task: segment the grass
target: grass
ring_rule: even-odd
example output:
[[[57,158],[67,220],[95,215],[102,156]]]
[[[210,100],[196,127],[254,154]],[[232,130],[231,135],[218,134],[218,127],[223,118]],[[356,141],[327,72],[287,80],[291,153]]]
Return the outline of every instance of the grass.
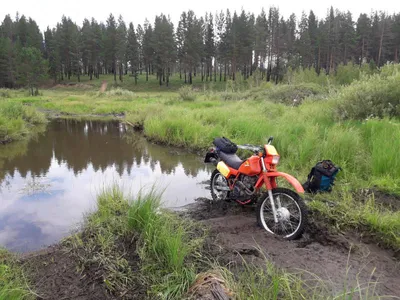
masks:
[[[316,275],[306,271],[300,270],[294,273],[291,273],[278,268],[271,263],[259,248],[261,260],[257,263],[248,262],[242,257],[242,262],[236,270],[229,270],[225,268],[216,267],[229,286],[231,290],[235,292],[236,299],[270,300],[277,299],[325,299],[329,300],[350,299],[377,299],[392,298],[389,296],[379,297],[376,292],[377,281],[359,282],[352,284],[348,283],[348,275],[347,270],[343,281],[335,289],[327,282],[323,280]]]
[[[31,292],[28,287],[22,271],[17,264],[14,256],[5,250],[0,248],[0,300],[11,300],[30,299],[34,298]]]
[[[0,100],[0,142],[7,142],[16,140],[20,140],[31,133],[33,127],[37,125],[43,124],[47,123],[45,115],[39,112],[33,107],[28,106],[24,106],[21,102],[12,101],[8,100]]]
[[[97,269],[96,274],[103,276],[104,286],[116,297],[126,295],[138,285],[146,286],[148,299],[185,299],[195,295],[198,288],[204,285],[204,277],[221,283],[226,292],[236,299],[351,299],[378,299],[375,294],[375,282],[359,283],[350,288],[344,279],[342,291],[333,291],[331,286],[315,275],[302,271],[292,273],[276,268],[260,250],[262,260],[256,264],[244,260],[229,267],[222,266],[203,249],[206,233],[204,226],[161,209],[160,194],[153,189],[146,193],[141,193],[134,198],[124,196],[120,188],[115,185],[103,190],[97,197],[98,210],[88,217],[82,232],[66,240],[66,246],[76,257],[79,263],[81,272],[88,271],[93,272],[93,265],[100,267],[101,273]],[[139,265],[134,267],[131,257],[138,255]]]
[[[336,191],[330,195],[317,195],[313,201],[309,202],[309,206],[314,210],[319,212],[338,230],[344,230],[350,227],[351,228],[357,229],[365,235],[375,236],[383,246],[390,247],[396,250],[400,248],[400,211],[393,211],[375,202],[374,194],[363,196],[361,200],[359,195],[347,191]],[[334,203],[334,205],[327,205],[330,203]]]
[[[75,235],[65,241],[66,245],[78,260],[82,271],[92,269],[94,265],[101,268],[105,285],[110,292],[117,296],[126,294],[138,284],[148,287],[148,296],[166,299],[179,299],[188,289],[196,274],[196,256],[202,244],[203,234],[191,221],[178,218],[174,215],[160,209],[160,194],[153,190],[146,194],[140,194],[134,199],[123,195],[120,187],[114,186],[103,190],[97,198],[98,208],[96,212],[88,216],[83,232]],[[140,274],[132,272],[132,262],[129,257],[133,255],[132,252],[137,253],[140,264]]]
[[[64,117],[84,118],[124,114],[125,120],[143,131],[148,139],[167,144],[197,150],[207,149],[215,136],[226,136],[238,143],[264,144],[267,137],[275,136],[274,143],[281,155],[281,170],[292,174],[304,182],[313,164],[322,159],[330,159],[342,168],[335,189],[344,193],[336,194],[334,201],[340,204],[328,210],[317,204],[313,208],[328,214],[347,214],[351,208],[355,215],[348,219],[344,218],[340,226],[353,226],[356,219],[367,224],[372,231],[377,230],[384,241],[395,247],[399,247],[398,236],[398,225],[389,221],[386,229],[381,230],[382,226],[372,225],[373,217],[368,215],[370,209],[352,209],[345,193],[373,187],[391,194],[400,195],[400,154],[397,150],[400,146],[400,120],[392,117],[398,88],[395,84],[398,80],[398,67],[389,66],[382,69],[380,74],[368,75],[356,74],[360,81],[352,81],[346,72],[346,68],[342,68],[338,74],[344,78],[329,79],[325,76],[317,77],[309,70],[294,73],[286,80],[292,83],[275,86],[269,83],[239,80],[235,82],[201,84],[198,77],[194,88],[186,87],[180,88],[182,84],[177,75],[171,79],[171,88],[158,87],[155,78],[151,76],[148,83],[143,83],[143,76],[136,87],[133,78],[127,78],[117,87],[111,87],[104,93],[97,92],[101,82],[106,79],[112,86],[113,76],[103,76],[89,84],[87,78],[83,80],[84,87],[77,85],[63,86],[43,91],[41,96],[27,97],[23,91],[13,91],[3,103],[7,107],[8,115],[13,115],[14,109],[17,117],[7,119],[9,132],[21,132],[28,127],[23,124],[36,118],[21,117],[27,108],[31,112],[35,108],[61,113]],[[366,96],[381,114],[381,119],[374,118],[366,120],[362,118],[370,106],[361,104]],[[347,86],[331,85],[336,80],[346,82]],[[374,211],[375,216],[387,216],[381,209]],[[355,218],[360,213],[364,218]],[[396,216],[381,218],[388,220]],[[386,101],[385,94],[392,100]],[[298,98],[299,102],[292,102]]]

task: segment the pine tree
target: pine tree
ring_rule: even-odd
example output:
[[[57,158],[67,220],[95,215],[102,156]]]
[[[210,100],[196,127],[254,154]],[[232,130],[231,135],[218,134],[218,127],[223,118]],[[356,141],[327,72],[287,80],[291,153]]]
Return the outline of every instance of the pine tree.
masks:
[[[38,85],[41,79],[45,77],[47,67],[40,50],[36,48],[32,47],[24,47],[19,50],[18,57],[17,71],[19,84],[26,86],[30,89],[31,95],[38,94]],[[34,93],[34,87],[36,90]]]
[[[118,22],[117,35],[117,50],[116,54],[118,63],[119,77],[119,78],[122,83],[124,71],[125,69],[127,74],[127,60],[126,56],[127,50],[127,31],[125,23],[123,20],[122,16],[119,16]]]
[[[116,81],[117,69],[117,59],[118,43],[117,45],[118,40],[117,25],[114,17],[111,13],[107,21],[105,39],[105,58],[107,65],[108,69],[111,70],[114,75],[114,81]]]
[[[172,65],[175,60],[176,52],[175,47],[175,43],[174,30],[172,22],[168,19],[163,14],[156,17],[155,21],[153,38],[156,42],[154,45],[155,60],[155,64],[157,71],[160,86],[161,86],[164,78],[166,79],[166,85],[169,86],[169,78],[171,70]]]
[[[127,41],[127,50],[126,57],[128,61],[130,66],[131,72],[135,79],[135,84],[137,84],[137,79],[140,60],[139,55],[139,45],[134,27],[132,23],[129,24],[129,25]]]
[[[207,82],[209,78],[211,82],[212,80],[212,62],[215,56],[214,32],[214,30],[213,15],[210,13],[207,18],[205,34],[205,47],[204,54],[205,52],[206,70],[206,80]]]
[[[151,25],[146,19],[144,26],[144,32],[142,45],[143,53],[143,59],[146,70],[146,81],[148,81],[148,76],[151,71],[151,66],[153,62],[154,55],[153,38],[153,29]]]
[[[142,74],[143,64],[144,66],[143,53],[143,40],[144,32],[142,27],[139,23],[136,30],[136,36],[138,44],[138,67],[140,72],[140,76]]]

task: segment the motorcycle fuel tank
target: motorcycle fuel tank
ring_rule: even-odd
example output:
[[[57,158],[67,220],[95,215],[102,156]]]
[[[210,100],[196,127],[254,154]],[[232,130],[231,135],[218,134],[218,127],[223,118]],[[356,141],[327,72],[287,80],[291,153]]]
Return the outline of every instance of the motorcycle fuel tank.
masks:
[[[255,156],[252,156],[243,163],[240,167],[238,171],[242,174],[250,176],[253,176],[259,174],[261,171],[261,167],[260,158],[261,157],[253,155]]]

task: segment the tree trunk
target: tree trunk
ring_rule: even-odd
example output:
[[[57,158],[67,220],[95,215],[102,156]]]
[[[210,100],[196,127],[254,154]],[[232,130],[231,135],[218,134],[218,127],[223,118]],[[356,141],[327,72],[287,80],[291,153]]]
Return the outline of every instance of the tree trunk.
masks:
[[[80,82],[80,72],[78,70],[77,74],[78,82]]]
[[[270,60],[268,63],[267,71],[266,80],[268,82],[269,82],[271,77],[272,69],[272,65]]]
[[[189,84],[192,84],[192,73],[190,70],[189,75]]]
[[[384,28],[385,30],[384,26],[385,24],[383,19],[382,31],[380,39],[380,43],[378,55],[377,66],[380,67],[380,62],[382,51],[383,40],[384,32]]]
[[[114,61],[113,66],[114,71],[113,69],[114,77],[114,81],[116,82],[117,81],[116,78],[116,64]]]
[[[399,63],[398,52],[398,46],[396,46],[394,55],[394,59],[395,63]]]
[[[184,76],[185,78],[184,82],[186,85],[187,81],[187,73],[185,69],[184,71]]]
[[[179,70],[180,76],[180,80],[182,80],[182,75],[181,64],[179,64]]]
[[[215,57],[214,59],[214,82],[218,81],[217,80],[216,78],[217,74],[216,76],[217,72],[217,63]]]
[[[162,69],[162,76],[163,82],[167,81],[165,79],[165,69]]]
[[[159,85],[162,86],[162,70],[159,70],[158,74],[159,80]]]
[[[167,71],[166,86],[169,87],[169,78],[170,74],[168,73],[170,73],[170,69],[168,67]]]
[[[227,65],[225,62],[224,75],[224,80],[226,83],[227,75]]]
[[[321,58],[321,49],[319,45],[318,50],[318,59],[316,69],[317,67],[316,71],[318,75],[320,74],[320,70],[321,60],[320,62]]]
[[[149,64],[146,68],[146,83],[148,81],[148,77],[150,69],[150,65]]]
[[[203,83],[204,80],[204,65],[202,62],[201,69],[201,79]]]

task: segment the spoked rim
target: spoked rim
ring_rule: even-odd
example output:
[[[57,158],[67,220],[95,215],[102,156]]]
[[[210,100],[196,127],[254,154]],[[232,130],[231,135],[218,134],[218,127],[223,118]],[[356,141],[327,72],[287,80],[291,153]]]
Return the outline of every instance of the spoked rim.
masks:
[[[302,221],[302,212],[299,205],[292,196],[285,193],[274,193],[273,195],[277,213],[278,222],[275,224],[273,213],[270,202],[269,196],[263,201],[260,212],[261,216],[261,221],[265,229],[271,233],[277,235],[281,236],[285,238],[289,238],[295,234],[299,229],[301,225]],[[278,205],[279,201],[281,203],[281,207],[279,209]]]
[[[211,183],[211,187],[212,191],[215,195],[218,201],[219,200],[224,200],[227,198],[228,192],[217,188],[220,186],[221,187],[228,187],[228,183],[226,179],[221,173],[217,173],[213,178]]]

